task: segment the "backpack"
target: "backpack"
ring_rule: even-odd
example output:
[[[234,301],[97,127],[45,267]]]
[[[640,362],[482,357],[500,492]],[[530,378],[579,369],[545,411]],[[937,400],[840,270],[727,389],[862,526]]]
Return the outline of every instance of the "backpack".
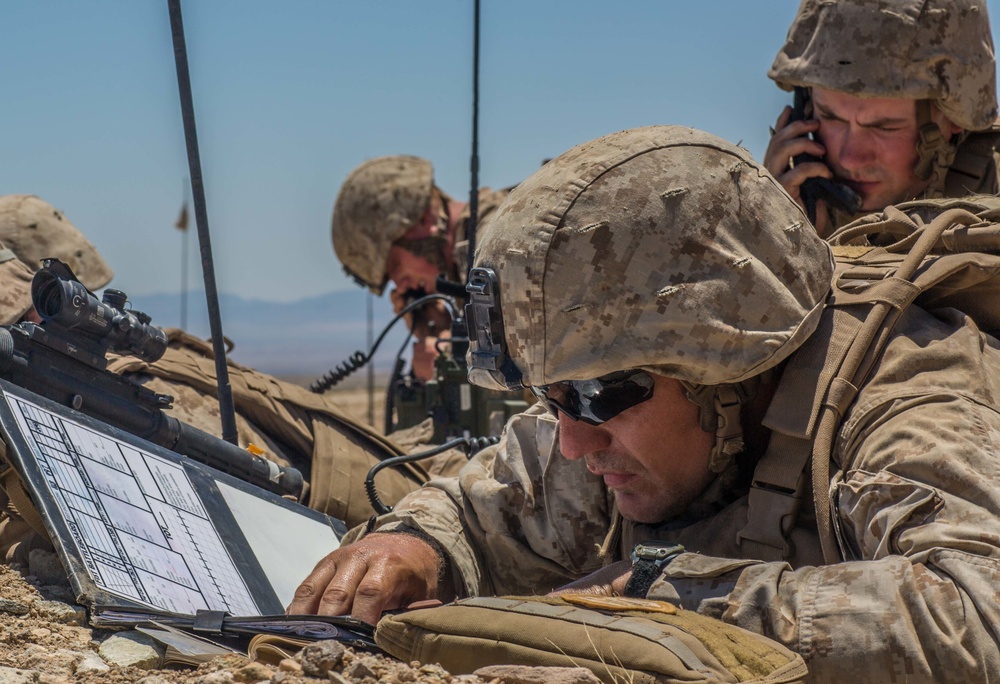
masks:
[[[781,425],[774,427],[768,449],[756,467],[750,492],[747,524],[736,536],[746,556],[775,561],[790,556],[788,535],[811,488],[824,560],[830,564],[846,557],[835,536],[829,494],[830,463],[837,429],[879,357],[901,312],[913,303],[927,310],[950,306],[968,315],[983,332],[996,336],[1000,329],[1000,197],[975,196],[958,199],[919,200],[900,204],[842,227],[829,237],[836,264],[828,306],[833,314],[790,360],[784,375],[795,380],[775,395],[768,414],[780,416]],[[804,403],[802,396],[814,398]]]

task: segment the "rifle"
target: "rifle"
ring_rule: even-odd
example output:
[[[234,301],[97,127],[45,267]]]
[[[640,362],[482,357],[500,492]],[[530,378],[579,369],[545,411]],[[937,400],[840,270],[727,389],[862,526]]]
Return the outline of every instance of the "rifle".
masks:
[[[78,280],[67,265],[56,259],[47,259],[32,280],[31,295],[42,324],[26,322],[0,327],[0,378],[168,449],[279,495],[302,496],[303,478],[298,470],[278,465],[163,413],[174,401],[172,396],[154,392],[134,381],[107,370],[107,351],[129,354],[151,363],[161,358],[167,347],[166,333],[151,324],[148,314],[124,309],[128,301],[124,292],[108,288],[100,301]]]

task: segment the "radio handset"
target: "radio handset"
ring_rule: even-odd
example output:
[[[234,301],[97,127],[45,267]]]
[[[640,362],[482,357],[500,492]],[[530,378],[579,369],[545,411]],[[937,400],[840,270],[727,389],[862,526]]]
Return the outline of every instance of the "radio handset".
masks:
[[[852,215],[861,210],[863,200],[860,195],[846,185],[823,177],[812,177],[801,183],[800,192],[810,222],[816,224],[816,200],[822,199],[832,206]],[[807,106],[811,103],[807,89],[797,85],[794,89],[793,107],[789,123],[805,119]],[[808,153],[802,153],[793,157],[793,165],[824,160]]]

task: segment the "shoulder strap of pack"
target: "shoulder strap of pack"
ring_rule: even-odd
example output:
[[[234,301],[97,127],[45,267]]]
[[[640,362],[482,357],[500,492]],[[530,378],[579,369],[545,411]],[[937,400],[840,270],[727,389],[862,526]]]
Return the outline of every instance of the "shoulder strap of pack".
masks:
[[[943,192],[945,197],[958,197],[975,193],[984,194],[995,194],[998,190],[997,165],[996,155],[1000,147],[1000,125],[996,124],[984,131],[970,133],[958,146],[954,159],[950,165],[945,179]]]
[[[973,287],[1000,288],[1000,256],[978,252],[987,246],[1000,253],[1000,228],[962,207],[947,208],[927,224],[891,206],[880,220],[861,220],[841,229],[830,238],[838,264],[826,314],[817,331],[788,364],[764,422],[773,431],[768,449],[756,468],[749,498],[748,524],[737,534],[742,550],[752,557],[775,560],[791,555],[788,538],[807,488],[806,465],[811,459],[811,481],[818,529],[825,561],[834,563],[844,555],[836,540],[829,499],[829,476],[835,433],[863,382],[881,354],[902,311],[924,294],[924,307],[957,305],[988,328],[1000,314],[996,311],[983,311],[983,319],[969,311]],[[873,246],[873,236],[895,240],[884,246]],[[997,309],[999,297],[981,309]],[[813,396],[812,402],[804,402],[802,397]]]

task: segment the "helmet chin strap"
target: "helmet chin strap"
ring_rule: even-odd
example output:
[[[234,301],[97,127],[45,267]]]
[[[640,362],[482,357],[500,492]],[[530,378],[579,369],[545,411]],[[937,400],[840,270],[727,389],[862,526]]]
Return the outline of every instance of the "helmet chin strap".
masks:
[[[918,135],[917,147],[918,159],[913,173],[922,180],[930,182],[929,189],[933,189],[943,186],[945,176],[955,157],[958,145],[946,138],[932,116],[932,101],[924,99],[916,101],[916,108]]]
[[[716,385],[699,385],[682,381],[687,399],[700,408],[700,426],[705,432],[714,433],[716,438],[710,457],[710,469],[715,473],[720,473],[728,467],[735,456],[742,452],[745,448],[741,418],[742,407],[754,399],[761,383],[761,376],[756,376],[739,383]]]

